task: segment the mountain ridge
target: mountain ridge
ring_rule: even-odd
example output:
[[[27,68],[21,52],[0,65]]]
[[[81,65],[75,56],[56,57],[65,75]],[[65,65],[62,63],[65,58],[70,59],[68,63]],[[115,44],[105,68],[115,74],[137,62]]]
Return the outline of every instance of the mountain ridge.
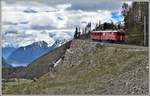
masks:
[[[56,40],[54,44],[52,46],[48,47],[48,44],[44,41],[35,42],[30,45],[23,47],[21,47],[13,51],[11,54],[6,60],[7,63],[12,65],[15,66],[26,66],[31,63],[31,62],[35,60],[46,53],[49,52],[58,47],[61,45],[61,41],[57,40]]]

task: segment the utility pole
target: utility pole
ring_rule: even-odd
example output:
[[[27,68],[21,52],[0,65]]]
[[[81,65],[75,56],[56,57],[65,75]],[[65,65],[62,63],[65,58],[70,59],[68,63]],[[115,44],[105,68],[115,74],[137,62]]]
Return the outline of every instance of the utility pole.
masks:
[[[146,16],[144,16],[144,45],[145,47],[147,42],[145,41],[147,40],[146,37],[147,39],[146,34]]]

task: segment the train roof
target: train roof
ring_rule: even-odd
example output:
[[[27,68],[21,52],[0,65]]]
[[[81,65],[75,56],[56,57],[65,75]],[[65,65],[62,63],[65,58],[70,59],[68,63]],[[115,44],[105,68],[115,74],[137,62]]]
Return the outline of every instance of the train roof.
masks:
[[[102,33],[107,32],[105,33],[110,32],[125,32],[122,30],[100,30],[98,31],[92,31],[92,33],[97,33],[104,32]]]

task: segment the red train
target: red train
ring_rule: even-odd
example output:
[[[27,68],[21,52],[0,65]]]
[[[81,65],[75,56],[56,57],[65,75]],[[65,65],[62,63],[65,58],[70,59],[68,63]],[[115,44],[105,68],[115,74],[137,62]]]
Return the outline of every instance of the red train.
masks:
[[[125,32],[120,30],[102,30],[100,31],[93,31],[90,33],[91,37],[92,40],[101,41],[113,41],[111,42],[116,41],[118,42],[119,41],[120,42],[124,42],[125,38]]]

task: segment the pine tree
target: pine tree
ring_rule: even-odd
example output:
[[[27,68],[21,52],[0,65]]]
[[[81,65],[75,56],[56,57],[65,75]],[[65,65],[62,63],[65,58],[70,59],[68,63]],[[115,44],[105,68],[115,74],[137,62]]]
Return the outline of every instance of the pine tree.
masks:
[[[75,40],[78,36],[78,28],[76,27],[74,36]]]

